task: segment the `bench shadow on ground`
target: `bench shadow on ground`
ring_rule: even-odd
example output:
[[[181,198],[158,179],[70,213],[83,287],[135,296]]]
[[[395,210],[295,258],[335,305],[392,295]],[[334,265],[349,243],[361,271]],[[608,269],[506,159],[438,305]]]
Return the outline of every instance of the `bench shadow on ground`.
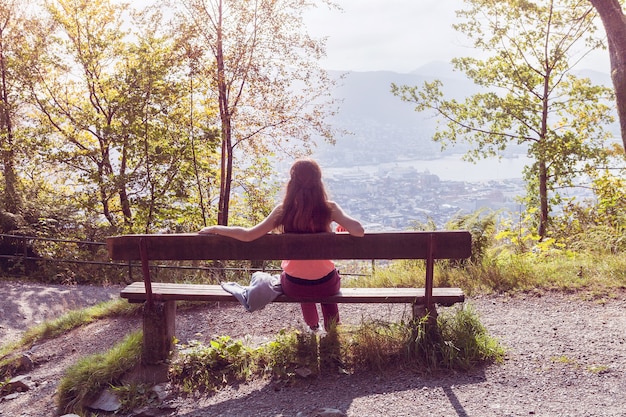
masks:
[[[435,375],[426,373],[418,369],[395,368],[382,371],[360,372],[353,374],[345,374],[330,370],[323,370],[319,376],[298,380],[291,384],[272,382],[265,383],[262,388],[250,391],[251,388],[232,386],[226,389],[231,391],[223,401],[219,392],[205,397],[200,402],[195,398],[180,398],[182,411],[175,415],[184,417],[231,416],[255,415],[298,415],[306,416],[318,409],[327,408],[336,409],[345,413],[349,410],[355,415],[378,415],[378,412],[391,416],[400,411],[402,415],[414,414],[418,415],[431,411],[446,415],[464,417],[469,415],[458,397],[456,388],[463,386],[482,383],[486,381],[485,370],[490,365],[485,365],[466,372],[446,371]],[[373,396],[383,404],[391,397],[403,398],[397,409],[382,408],[375,414],[370,414],[359,403],[359,399]],[[427,398],[437,397],[437,404],[444,404],[445,409],[432,410],[427,408],[429,402]],[[232,390],[239,390],[234,396]]]
[[[300,379],[289,383],[272,382],[268,381],[262,388],[247,392],[244,386],[234,386],[228,389],[240,390],[241,395],[221,401],[219,392],[206,400],[212,405],[199,405],[194,411],[178,416],[230,416],[246,415],[253,411],[257,415],[309,415],[316,410],[325,408],[336,409],[346,413],[349,409],[363,407],[358,404],[361,398],[373,397],[378,404],[395,404],[389,398],[403,398],[397,403],[402,404],[402,414],[410,411],[417,415],[424,412],[424,398],[438,397],[436,412],[463,417],[469,416],[454,390],[460,386],[485,382],[485,365],[466,372],[450,371],[442,371],[435,374],[428,374],[418,369],[398,366],[376,371],[363,371],[348,375],[333,358],[339,356],[337,340],[329,334],[319,340],[320,371],[318,376]],[[400,410],[392,410],[383,405],[381,410],[368,410],[372,412],[392,415]],[[407,404],[415,410],[406,410]],[[364,415],[357,410],[356,415]]]
[[[414,371],[403,369],[390,370],[384,373],[372,372],[338,376],[325,375],[309,380],[302,380],[288,386],[269,382],[263,388],[223,401],[219,402],[219,393],[214,396],[214,404],[200,405],[192,410],[177,415],[181,417],[222,416],[258,415],[298,415],[308,416],[316,410],[327,408],[336,409],[346,413],[350,410],[353,415],[367,415],[362,412],[372,412],[376,415],[393,415],[401,411],[402,415],[414,414],[419,415],[429,411],[452,416],[465,417],[469,415],[454,390],[459,386],[483,383],[486,379],[483,367],[467,373],[452,372],[438,375],[423,375]],[[375,397],[381,408],[377,410],[367,410],[364,405],[359,405],[359,398]],[[429,404],[434,397],[440,397],[434,403],[441,407],[444,403],[445,409],[429,409]],[[403,398],[398,403],[403,405],[394,405],[394,398]]]

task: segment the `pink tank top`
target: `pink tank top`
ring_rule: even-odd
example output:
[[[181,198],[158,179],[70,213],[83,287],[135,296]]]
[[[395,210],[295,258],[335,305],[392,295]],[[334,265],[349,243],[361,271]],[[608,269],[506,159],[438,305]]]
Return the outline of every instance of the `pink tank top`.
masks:
[[[332,272],[335,267],[333,261],[329,260],[282,260],[281,267],[284,272],[293,277],[309,280],[314,280],[322,278]]]

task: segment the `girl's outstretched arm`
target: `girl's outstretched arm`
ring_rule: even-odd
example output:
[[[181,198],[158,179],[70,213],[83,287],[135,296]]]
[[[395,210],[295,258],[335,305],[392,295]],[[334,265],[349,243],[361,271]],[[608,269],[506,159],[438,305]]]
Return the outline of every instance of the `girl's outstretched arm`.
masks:
[[[252,227],[247,228],[235,226],[223,226],[219,225],[206,227],[202,229],[197,233],[201,234],[215,234],[230,237],[242,241],[252,241],[272,231],[276,226],[278,217],[279,217],[282,205],[277,205],[272,211],[263,221]]]
[[[333,202],[329,202],[331,209],[331,220],[337,223],[350,234],[359,237],[363,237],[365,232],[363,227],[359,221],[351,217],[345,213],[337,203]]]

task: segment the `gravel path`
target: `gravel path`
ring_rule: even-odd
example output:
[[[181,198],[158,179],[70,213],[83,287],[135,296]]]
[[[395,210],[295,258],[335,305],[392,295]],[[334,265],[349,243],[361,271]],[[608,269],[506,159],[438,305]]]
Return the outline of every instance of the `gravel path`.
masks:
[[[626,416],[626,291],[608,300],[585,301],[577,294],[546,294],[542,296],[487,296],[468,299],[491,334],[498,338],[508,350],[506,362],[465,373],[426,376],[407,370],[395,370],[382,374],[364,374],[327,376],[286,386],[262,380],[223,390],[215,394],[167,399],[168,411],[161,415],[191,417],[236,416],[313,416],[321,408],[336,409],[348,416]],[[64,369],[84,355],[104,351],[140,325],[138,319],[103,320],[34,347],[29,353],[37,367],[27,376],[34,387],[13,399],[0,401],[0,416],[55,416],[54,392]],[[49,286],[0,281],[0,341],[16,340],[27,327],[44,319],[55,317],[64,311],[118,296],[119,288]],[[177,319],[177,333],[182,341],[193,339],[207,340],[215,335],[228,335],[256,342],[272,339],[281,328],[302,328],[298,306],[278,303],[250,315],[235,303],[223,303],[218,306],[207,306],[179,312]],[[409,313],[405,307],[375,305],[357,306],[345,305],[341,307],[342,321],[355,324],[367,318],[395,319]]]

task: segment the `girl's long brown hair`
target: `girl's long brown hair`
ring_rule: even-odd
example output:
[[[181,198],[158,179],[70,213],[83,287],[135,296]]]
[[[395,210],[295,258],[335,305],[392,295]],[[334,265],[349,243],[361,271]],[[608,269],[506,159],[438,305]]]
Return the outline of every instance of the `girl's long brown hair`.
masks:
[[[278,226],[284,233],[313,233],[330,231],[331,213],[326,192],[322,180],[322,174],[319,166],[314,160],[303,159],[295,162],[291,167],[290,176],[282,206],[282,214]]]

